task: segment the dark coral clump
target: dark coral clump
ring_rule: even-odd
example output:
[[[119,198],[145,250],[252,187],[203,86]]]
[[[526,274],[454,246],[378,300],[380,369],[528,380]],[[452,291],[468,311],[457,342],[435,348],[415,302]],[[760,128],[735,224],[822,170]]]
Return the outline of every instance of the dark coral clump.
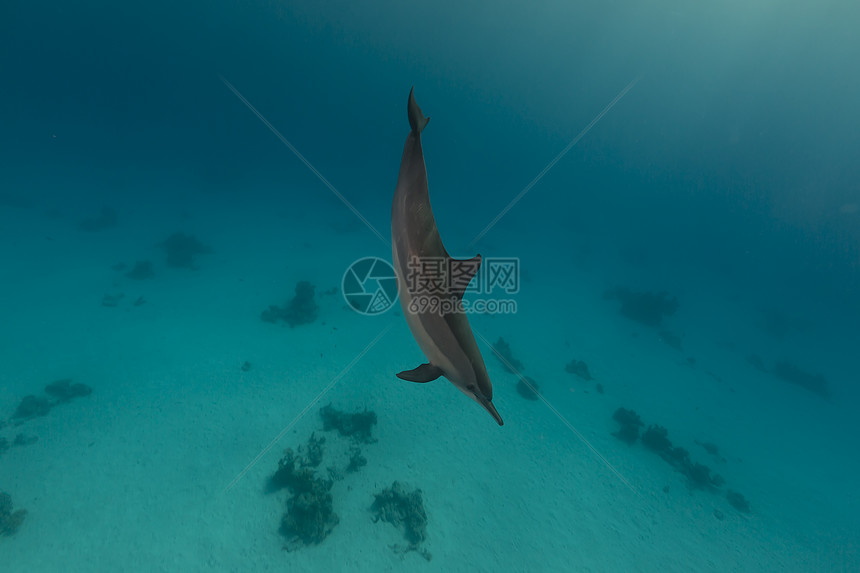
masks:
[[[330,534],[339,522],[339,518],[333,509],[332,497],[328,490],[330,483],[319,480],[314,483],[314,488],[310,491],[303,492],[290,497],[287,502],[287,511],[281,520],[280,532],[287,537],[284,549],[293,550],[302,546],[319,544]]]
[[[299,325],[312,323],[318,316],[318,307],[314,299],[315,287],[309,281],[301,281],[296,285],[294,298],[282,307],[272,305],[261,313],[261,321],[276,323],[281,320],[293,327]]]
[[[305,454],[307,462],[306,466],[315,467],[319,466],[322,461],[323,453],[323,445],[325,442],[325,438],[316,438],[314,433],[312,433],[308,441]],[[302,453],[302,448],[300,447],[298,452]]]
[[[784,360],[776,363],[773,369],[773,374],[782,380],[801,387],[825,398],[829,398],[828,380],[822,375],[814,375]]]
[[[668,436],[668,431],[663,426],[652,424],[642,433],[641,440],[645,447],[657,454],[677,471],[684,475],[687,479],[687,484],[690,489],[703,489],[715,491],[722,487],[725,483],[724,478],[702,463],[693,460],[689,451],[683,447],[673,445]],[[638,415],[631,410],[620,408],[612,415],[622,428],[613,435],[632,444],[638,435],[639,429],[643,424]],[[717,446],[709,442],[695,442],[720,460]],[[730,490],[728,495],[730,503],[738,502],[742,507],[746,501]]]
[[[109,308],[117,307],[120,302],[124,297],[124,293],[119,293],[114,295],[106,293],[103,297],[101,301],[101,305]]]
[[[500,337],[495,343],[492,348],[494,353],[502,364],[505,370],[514,374],[521,372],[524,368],[522,362],[514,357],[509,344],[504,338]]]
[[[92,388],[82,383],[72,383],[71,379],[63,379],[50,383],[45,388],[45,392],[59,403],[70,402],[73,398],[88,396],[92,393]]]
[[[711,472],[709,467],[701,463],[692,461],[688,450],[679,446],[673,446],[668,437],[668,432],[664,427],[657,425],[650,425],[643,435],[642,440],[644,445],[659,455],[668,463],[688,478],[688,484],[692,489],[719,488],[724,482],[723,478],[717,474]]]
[[[662,457],[670,464],[679,469],[682,469],[691,464],[689,451],[682,447],[678,446],[674,446],[667,451],[661,453]]]
[[[323,421],[323,428],[325,431],[336,430],[343,436],[351,437],[355,442],[362,443],[373,443],[376,441],[372,436],[372,431],[373,427],[377,422],[377,416],[375,412],[366,410],[354,413],[348,413],[335,409],[330,404],[320,409],[320,414]]]
[[[564,367],[567,373],[573,374],[587,381],[593,380],[587,364],[583,361],[579,361],[574,359]]]
[[[621,313],[626,317],[647,326],[659,326],[664,316],[672,316],[677,310],[679,305],[676,297],[671,297],[665,292],[656,293],[632,291],[625,287],[618,287],[604,292],[604,298],[621,300]]]
[[[516,389],[519,394],[524,398],[528,400],[535,401],[539,399],[537,392],[539,387],[538,383],[532,377],[519,377]]]
[[[287,501],[287,510],[281,520],[280,531],[286,538],[285,549],[292,550],[302,546],[318,544],[328,536],[340,520],[333,510],[332,497],[330,493],[333,481],[323,479],[317,476],[314,470],[322,461],[324,438],[317,439],[312,433],[305,448],[300,447],[298,453],[288,448],[278,463],[278,468],[268,481],[267,491],[271,493],[287,487],[292,495]]]
[[[23,509],[19,509],[13,512],[13,505],[11,496],[4,492],[0,492],[0,535],[9,536],[14,535],[20,527],[23,522],[26,515],[27,511]]]
[[[195,259],[198,255],[211,253],[212,249],[198,240],[197,238],[191,235],[187,235],[181,232],[176,232],[171,235],[164,241],[158,244],[165,250],[167,266],[177,268],[195,268]]]
[[[688,478],[688,483],[691,488],[716,488],[721,486],[724,481],[722,477],[716,474],[712,474],[710,468],[701,463],[692,461],[688,450],[679,446],[673,446],[668,437],[668,432],[664,427],[657,425],[650,425],[643,435],[642,440],[644,445],[659,455],[668,463]]]
[[[726,497],[729,503],[739,511],[746,513],[750,513],[750,506],[748,501],[741,493],[728,489],[726,495]]]
[[[18,423],[39,417],[46,416],[50,411],[52,404],[48,398],[43,396],[28,395],[23,398],[12,416]]]
[[[291,551],[304,546],[320,544],[332,531],[340,521],[334,510],[331,490],[335,481],[344,479],[346,474],[357,472],[368,463],[357,443],[348,444],[348,465],[335,467],[330,465],[325,472],[319,471],[326,457],[324,449],[326,437],[318,437],[313,432],[305,445],[298,447],[297,451],[286,449],[275,472],[268,478],[265,489],[267,493],[275,493],[287,488],[290,495],[286,502],[286,511],[281,518],[279,532],[286,537],[284,549]],[[337,429],[341,435],[349,437],[355,442],[372,443],[372,429],[376,422],[376,413],[367,411],[350,414],[338,411],[329,405],[320,410],[326,430]],[[327,473],[328,480],[321,477]]]
[[[418,489],[407,491],[399,482],[395,481],[392,486],[375,495],[375,499],[371,507],[374,517],[374,522],[381,520],[392,524],[403,531],[405,537],[411,546],[416,546],[426,539],[426,530],[427,518],[423,503],[422,492]]]
[[[278,462],[278,469],[269,477],[266,489],[267,492],[271,493],[288,487],[292,489],[297,487],[298,478],[297,471],[303,467],[302,461],[291,448],[285,450],[284,455]]]
[[[614,436],[629,444],[633,444],[639,437],[639,428],[644,425],[639,416],[635,411],[621,407],[616,410],[613,415],[613,419],[620,424],[619,430],[613,433]]]
[[[61,379],[45,386],[45,392],[48,396],[27,395],[23,399],[11,417],[15,424],[19,425],[29,420],[47,415],[54,406],[68,402],[77,397],[86,396],[92,394],[92,388],[84,384],[72,383],[70,379]]]
[[[359,469],[367,464],[367,460],[362,454],[361,449],[355,446],[350,449],[350,458],[348,466],[346,468],[346,473],[353,473],[358,471]]]
[[[125,275],[127,277],[136,280],[143,280],[152,278],[155,275],[152,262],[148,260],[144,260],[142,261],[136,261],[135,265],[132,270],[128,271]]]
[[[661,455],[670,453],[672,449],[672,444],[668,437],[668,431],[663,426],[651,424],[642,436],[642,443],[651,450]]]
[[[325,438],[317,438],[312,434],[305,448],[300,446],[297,453],[288,448],[278,463],[278,468],[269,479],[267,489],[270,493],[287,487],[294,492],[311,491],[317,478],[313,469],[321,464],[324,451],[323,446]]]
[[[688,478],[688,482],[691,488],[696,488],[701,489],[710,488],[714,489],[724,485],[724,479],[719,475],[711,472],[710,468],[698,462],[691,462],[687,459],[679,470]]]
[[[38,436],[32,435],[33,436],[28,436],[19,432],[15,437],[12,445],[16,447],[33,445],[39,440]],[[0,442],[4,441],[4,438],[0,438]],[[2,444],[0,444],[0,450],[2,450]]]

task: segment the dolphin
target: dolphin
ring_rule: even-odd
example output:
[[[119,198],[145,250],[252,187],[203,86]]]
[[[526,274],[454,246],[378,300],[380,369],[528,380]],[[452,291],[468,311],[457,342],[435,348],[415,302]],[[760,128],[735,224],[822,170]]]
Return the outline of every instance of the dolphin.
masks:
[[[443,376],[490,413],[499,425],[503,425],[503,421],[492,402],[492,387],[485,364],[466,316],[459,304],[466,287],[480,268],[481,255],[465,261],[455,261],[448,253],[442,243],[431,208],[426,170],[421,142],[421,133],[429,121],[414,99],[414,86],[409,95],[407,109],[411,130],[406,139],[393,201],[391,222],[393,263],[397,279],[401,306],[411,332],[429,362],[411,370],[398,373],[396,377],[409,381],[422,383],[429,382]],[[435,294],[457,304],[435,308],[424,305],[412,306],[416,293],[411,292],[406,279],[422,280],[420,261],[443,262],[446,273],[457,268],[448,292]],[[438,275],[424,278],[430,280]]]

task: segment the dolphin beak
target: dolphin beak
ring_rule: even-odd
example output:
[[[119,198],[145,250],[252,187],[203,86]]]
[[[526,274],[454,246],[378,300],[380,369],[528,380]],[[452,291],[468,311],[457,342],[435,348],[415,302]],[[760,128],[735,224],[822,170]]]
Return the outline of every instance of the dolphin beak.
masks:
[[[480,402],[483,407],[491,414],[498,424],[499,426],[503,426],[504,423],[501,417],[492,402],[483,398]]]

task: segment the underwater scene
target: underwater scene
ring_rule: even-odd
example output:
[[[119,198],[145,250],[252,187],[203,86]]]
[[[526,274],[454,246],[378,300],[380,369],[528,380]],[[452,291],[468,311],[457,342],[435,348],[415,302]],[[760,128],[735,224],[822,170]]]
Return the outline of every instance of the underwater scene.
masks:
[[[348,571],[353,572],[860,572],[860,160],[859,3],[847,1],[515,1],[276,0],[143,2],[5,0],[0,15],[0,572]]]

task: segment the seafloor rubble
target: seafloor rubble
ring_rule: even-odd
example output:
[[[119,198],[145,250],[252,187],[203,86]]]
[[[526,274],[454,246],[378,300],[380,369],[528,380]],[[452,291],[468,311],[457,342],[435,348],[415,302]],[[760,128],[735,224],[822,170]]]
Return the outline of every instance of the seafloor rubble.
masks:
[[[649,450],[657,454],[677,471],[686,477],[688,487],[692,490],[706,490],[718,493],[725,484],[724,478],[703,463],[693,460],[689,451],[685,448],[673,444],[668,436],[668,429],[658,424],[650,424],[640,436],[640,428],[645,427],[639,415],[631,409],[619,408],[613,413],[613,418],[619,425],[619,429],[613,433],[614,436],[631,445],[639,441]],[[749,503],[742,494],[730,489],[725,494],[729,503],[738,510],[745,513],[750,511]],[[718,446],[710,442],[695,442],[719,461],[725,461],[719,454]]]
[[[273,323],[283,322],[292,327],[311,323],[316,320],[318,313],[318,306],[315,300],[315,287],[309,281],[301,281],[296,285],[294,297],[283,306],[271,305],[261,313],[261,320]]]

